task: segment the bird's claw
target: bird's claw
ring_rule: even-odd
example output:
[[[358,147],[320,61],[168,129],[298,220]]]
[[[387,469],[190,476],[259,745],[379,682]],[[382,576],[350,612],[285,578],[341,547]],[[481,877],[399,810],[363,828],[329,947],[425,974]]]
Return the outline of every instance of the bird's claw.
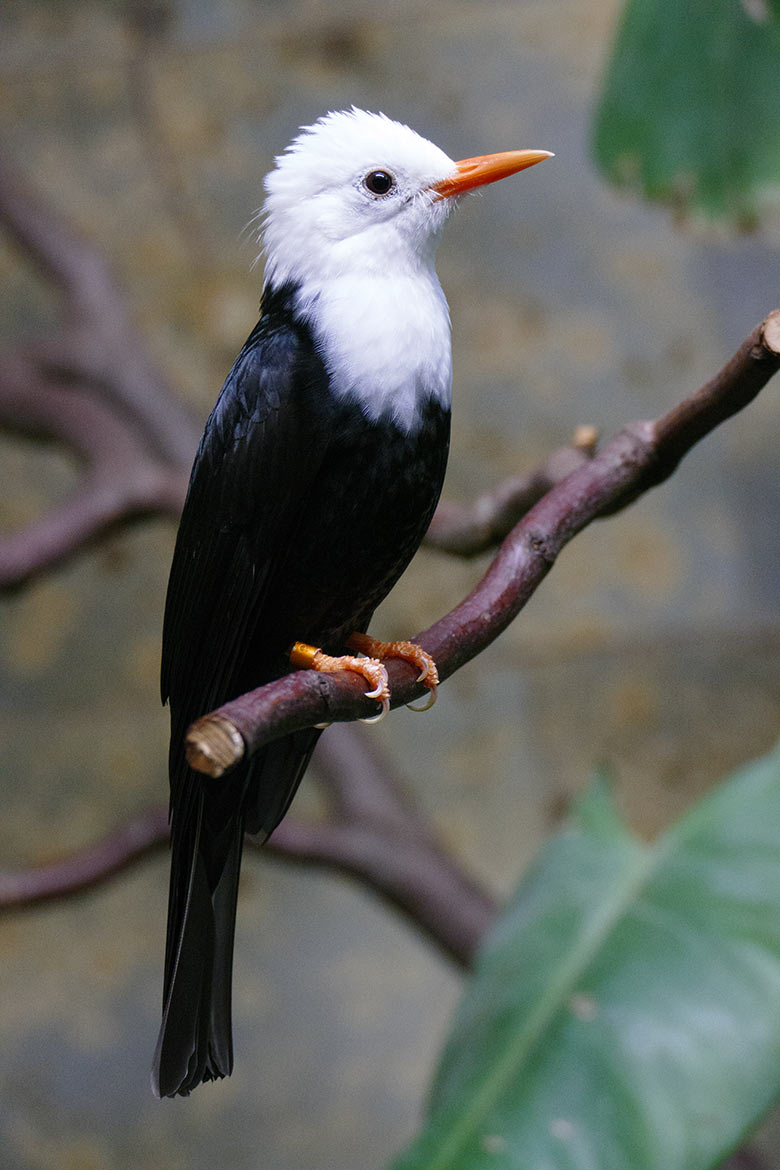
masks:
[[[381,705],[381,710],[377,715],[360,719],[367,724],[375,724],[385,718],[390,708],[390,698],[389,683],[386,669],[378,659],[371,657],[358,657],[351,659],[353,665],[349,668],[361,673],[367,681],[375,683],[374,689],[366,692],[366,697],[378,701]]]
[[[427,698],[422,704],[418,705],[411,703],[406,704],[407,708],[412,711],[420,713],[427,711],[434,705],[437,699],[437,687],[434,685],[429,687],[429,694]],[[424,676],[420,676],[417,681],[423,681]]]
[[[377,715],[369,717],[364,717],[359,720],[365,724],[375,724],[383,720],[388,713],[390,708],[389,697],[379,700],[381,703],[381,710]],[[374,692],[367,692],[365,697],[372,698],[379,698]]]
[[[377,715],[361,720],[367,723],[377,723],[386,716],[390,708],[390,695],[388,678],[386,669],[378,659],[370,657],[358,657],[353,655],[335,656],[328,655],[318,648],[296,641],[289,652],[288,657],[293,667],[308,668],[323,673],[336,673],[346,669],[360,674],[374,688],[366,693],[366,697],[378,701],[382,707]]]
[[[399,658],[419,668],[420,672],[416,681],[423,682],[430,692],[426,702],[419,706],[407,704],[410,710],[421,712],[429,710],[436,702],[439,679],[436,663],[430,654],[415,643],[408,641],[381,642],[365,634],[355,633],[350,636],[347,643],[348,647],[359,652],[371,654],[374,659]],[[380,716],[367,722],[377,721]]]
[[[347,646],[356,654],[334,657],[326,654],[319,648],[297,641],[288,652],[292,666],[328,673],[350,670],[361,674],[373,688],[365,693],[367,698],[377,701],[381,707],[380,712],[375,716],[364,718],[362,722],[372,724],[381,721],[387,714],[390,708],[390,694],[387,672],[380,658],[399,658],[419,668],[418,682],[423,682],[429,692],[427,700],[421,705],[406,704],[412,711],[423,712],[429,710],[436,702],[439,679],[437,668],[432,656],[415,643],[404,641],[382,642],[363,634],[355,633],[347,640]]]

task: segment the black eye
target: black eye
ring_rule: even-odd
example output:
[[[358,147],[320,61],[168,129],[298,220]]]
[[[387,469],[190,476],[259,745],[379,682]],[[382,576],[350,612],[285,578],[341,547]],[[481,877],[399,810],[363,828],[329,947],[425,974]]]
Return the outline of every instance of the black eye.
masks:
[[[395,181],[391,173],[380,169],[369,172],[363,180],[363,184],[368,191],[373,194],[379,196],[385,195],[393,188]]]

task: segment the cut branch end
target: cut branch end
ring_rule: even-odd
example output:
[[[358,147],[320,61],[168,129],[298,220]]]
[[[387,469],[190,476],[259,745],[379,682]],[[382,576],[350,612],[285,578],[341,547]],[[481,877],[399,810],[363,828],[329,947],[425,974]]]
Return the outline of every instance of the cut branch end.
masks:
[[[245,753],[245,745],[241,733],[229,720],[217,715],[207,715],[197,721],[190,727],[185,740],[187,761],[191,768],[215,779],[220,777],[242,759]]]
[[[776,309],[768,315],[763,324],[763,341],[766,348],[772,352],[780,355],[780,309]]]
[[[598,444],[599,434],[598,429],[594,426],[590,424],[582,424],[576,428],[572,441],[572,445],[579,450],[591,454],[595,453]]]

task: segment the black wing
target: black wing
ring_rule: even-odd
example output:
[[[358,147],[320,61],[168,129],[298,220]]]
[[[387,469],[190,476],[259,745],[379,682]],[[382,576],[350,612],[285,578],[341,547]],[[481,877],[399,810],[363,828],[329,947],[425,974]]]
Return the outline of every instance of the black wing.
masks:
[[[232,1064],[230,1011],[233,938],[241,849],[246,819],[270,832],[286,810],[319,734],[308,730],[272,744],[220,781],[206,781],[186,765],[183,741],[189,723],[251,685],[258,685],[283,669],[281,636],[263,607],[328,445],[313,404],[323,397],[325,373],[307,334],[288,318],[262,318],[235,362],[209,420],[197,454],[177,540],[167,596],[163,638],[162,694],[171,703],[171,745],[170,756],[172,847],[163,1018],[153,1069],[153,1086],[158,1095],[186,1094],[201,1081],[230,1074]],[[250,645],[256,658],[260,647],[268,647],[250,667],[245,661]],[[251,788],[252,810],[245,806]]]
[[[327,441],[318,422],[321,413],[307,409],[327,377],[306,333],[287,321],[277,325],[263,317],[238,356],[209,419],[195,461],[174,554],[165,609],[162,661],[162,697],[172,708],[172,753],[180,753],[183,734],[193,720],[235,695],[233,687],[244,675],[244,656],[250,640],[257,644],[263,602],[317,473]],[[273,652],[269,649],[269,661],[252,664],[258,683],[273,672]],[[273,615],[266,615],[269,648],[274,647]],[[178,769],[172,769],[173,799],[177,797]]]

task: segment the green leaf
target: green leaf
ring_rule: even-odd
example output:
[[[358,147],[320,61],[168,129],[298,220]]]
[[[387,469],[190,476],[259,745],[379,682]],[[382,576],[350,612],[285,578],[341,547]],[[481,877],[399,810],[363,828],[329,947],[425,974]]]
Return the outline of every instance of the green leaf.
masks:
[[[599,778],[580,804],[569,827],[552,840],[510,904],[481,955],[475,975],[461,1003],[437,1074],[424,1133],[393,1165],[396,1170],[702,1170],[723,1158],[780,1092],[780,756],[774,754],[745,768],[652,846],[639,841],[620,823],[604,779]]]
[[[780,27],[776,0],[628,0],[596,117],[593,147],[596,161],[607,178],[618,185],[637,188],[648,198],[672,203],[684,212],[731,219],[740,227],[752,226],[763,211],[780,205]]]

